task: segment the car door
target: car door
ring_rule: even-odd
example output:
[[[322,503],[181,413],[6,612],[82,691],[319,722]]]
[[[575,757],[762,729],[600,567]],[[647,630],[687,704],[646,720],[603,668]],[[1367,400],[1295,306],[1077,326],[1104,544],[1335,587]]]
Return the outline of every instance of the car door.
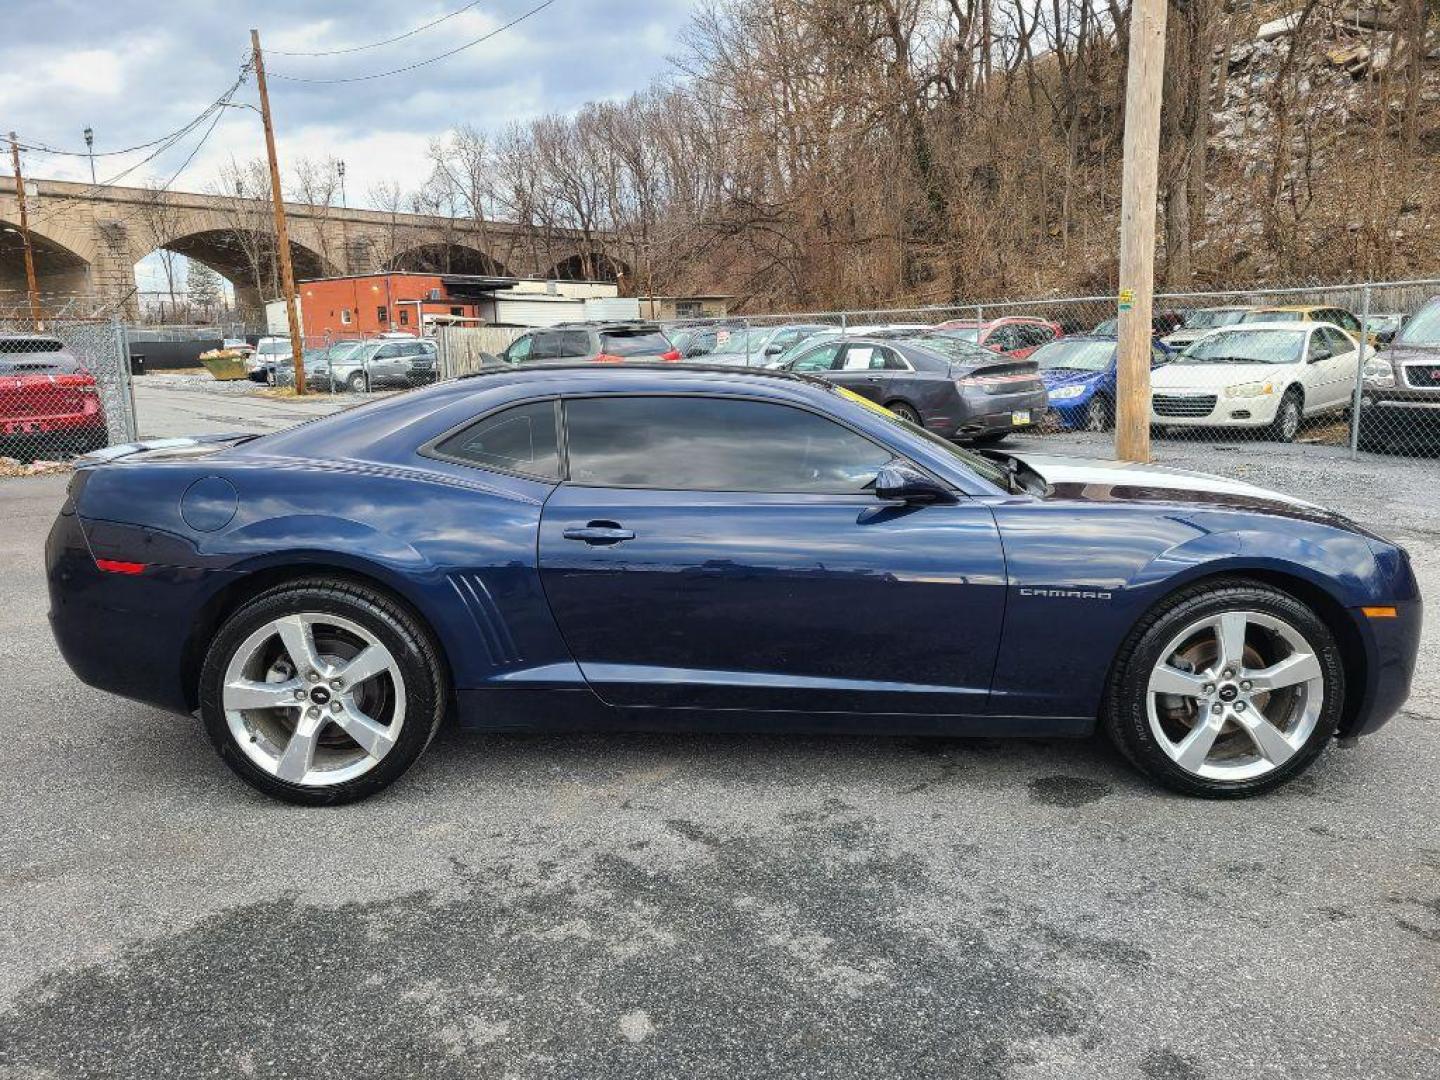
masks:
[[[1327,408],[1339,408],[1350,403],[1357,378],[1359,362],[1359,354],[1356,340],[1339,329],[1329,326],[1322,326],[1317,333],[1323,336],[1331,355],[1317,365],[1323,384],[1323,400]]]
[[[922,507],[880,503],[869,490],[877,470],[894,456],[891,450],[833,420],[793,405],[720,396],[610,395],[566,399],[564,417],[568,472],[544,506],[538,543],[542,583],[559,628],[587,680],[607,703],[632,707],[794,711],[813,723],[826,713],[980,714],[985,708],[1004,604],[1005,564],[993,515],[984,504],[966,498]]]
[[[838,359],[828,376],[831,381],[861,396],[878,403],[887,398],[887,384],[886,363],[889,350],[873,343],[851,342],[843,345]]]

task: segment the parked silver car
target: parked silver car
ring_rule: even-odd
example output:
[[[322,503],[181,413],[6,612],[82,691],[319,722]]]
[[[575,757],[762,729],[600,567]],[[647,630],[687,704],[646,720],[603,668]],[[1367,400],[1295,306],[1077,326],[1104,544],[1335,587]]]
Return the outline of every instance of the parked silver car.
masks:
[[[403,337],[385,337],[338,344],[330,347],[311,369],[307,363],[307,382],[318,389],[343,390],[356,393],[382,387],[410,387],[434,382],[437,376],[437,350],[434,341],[407,335]]]

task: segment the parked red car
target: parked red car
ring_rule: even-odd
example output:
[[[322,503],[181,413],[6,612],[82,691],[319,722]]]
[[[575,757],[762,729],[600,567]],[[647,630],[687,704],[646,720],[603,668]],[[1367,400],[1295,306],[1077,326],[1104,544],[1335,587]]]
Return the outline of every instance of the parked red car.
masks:
[[[1057,323],[1035,317],[1023,316],[1008,316],[982,322],[974,320],[957,319],[938,324],[936,329],[1017,359],[1023,359],[1043,345],[1064,336],[1064,329]]]
[[[15,450],[30,453],[70,452],[81,453],[108,445],[107,424],[96,381],[79,360],[60,340],[42,335],[11,335],[0,336],[0,453]]]

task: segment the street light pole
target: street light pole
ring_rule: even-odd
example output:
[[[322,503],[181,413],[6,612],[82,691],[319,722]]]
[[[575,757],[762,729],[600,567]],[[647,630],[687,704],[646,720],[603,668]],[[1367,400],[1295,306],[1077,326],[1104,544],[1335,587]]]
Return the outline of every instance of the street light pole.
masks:
[[[90,126],[86,126],[83,132],[84,140],[87,147],[87,155],[89,159],[90,170],[92,178],[92,187],[97,186],[93,148],[94,136],[93,130]]]
[[[347,223],[344,215],[348,208],[345,185],[346,167],[344,159],[337,159],[336,168],[339,180],[342,203],[342,217],[341,221],[342,237],[342,253],[345,272],[347,276],[351,273]]]

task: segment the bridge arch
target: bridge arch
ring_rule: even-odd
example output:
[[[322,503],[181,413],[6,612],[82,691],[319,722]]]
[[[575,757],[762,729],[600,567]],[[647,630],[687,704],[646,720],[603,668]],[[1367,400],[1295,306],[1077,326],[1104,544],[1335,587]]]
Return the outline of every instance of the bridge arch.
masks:
[[[205,265],[229,281],[234,290],[236,307],[243,311],[256,312],[263,306],[263,301],[281,295],[280,276],[274,235],[262,231],[235,227],[201,228],[173,237],[144,254],[146,258],[155,251],[168,251]],[[325,257],[308,246],[290,239],[291,260],[296,280],[332,275],[339,272]]]
[[[91,261],[54,238],[32,227],[29,231],[38,287],[48,310],[72,297],[88,298],[91,288]],[[0,218],[0,293],[10,301],[0,306],[7,310],[25,301],[28,288],[24,259],[24,245],[18,222]]]
[[[565,281],[596,280],[626,283],[631,281],[631,268],[620,260],[602,252],[578,252],[555,263],[543,275],[548,279]]]
[[[493,276],[509,276],[509,272],[503,263],[478,248],[462,244],[441,241],[418,244],[402,251],[389,261],[387,269],[401,271],[448,274],[473,274]]]

